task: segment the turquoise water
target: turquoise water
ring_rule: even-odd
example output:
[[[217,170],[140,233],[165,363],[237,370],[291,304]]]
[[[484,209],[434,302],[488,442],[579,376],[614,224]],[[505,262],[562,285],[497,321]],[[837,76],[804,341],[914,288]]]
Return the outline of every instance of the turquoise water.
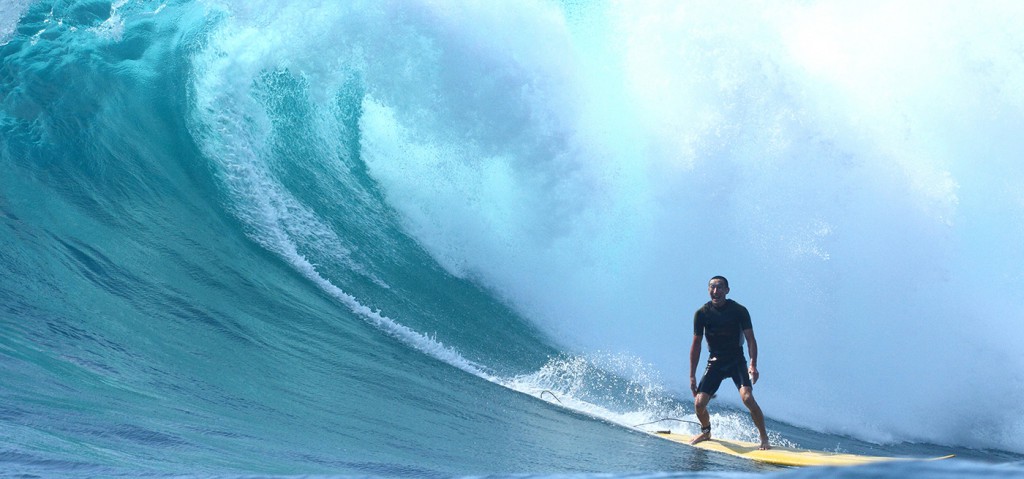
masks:
[[[923,45],[900,36],[886,55],[865,55],[865,40],[894,33],[867,13],[833,5],[742,6],[725,22],[721,6],[591,3],[267,2],[14,1],[0,10],[0,473],[16,477],[345,476],[819,477],[822,471],[780,469],[680,447],[632,427],[668,418],[641,428],[694,432],[686,378],[690,312],[705,300],[705,278],[723,272],[733,281],[733,297],[751,307],[761,349],[759,396],[775,443],[858,453],[923,457],[956,453],[961,460],[828,471],[840,477],[1023,477],[1022,381],[1003,372],[1019,369],[1024,204],[1019,193],[1022,111],[1019,6],[989,4],[975,11],[889,9],[905,30],[948,39],[885,77],[870,73],[904,63]],[[751,440],[755,432],[737,400],[724,391],[713,406],[716,435]]]

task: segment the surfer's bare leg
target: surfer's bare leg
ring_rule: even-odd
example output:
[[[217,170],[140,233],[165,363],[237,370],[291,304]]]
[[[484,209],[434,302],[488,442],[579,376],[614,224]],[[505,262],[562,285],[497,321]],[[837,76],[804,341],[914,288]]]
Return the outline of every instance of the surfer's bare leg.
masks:
[[[690,444],[694,444],[711,439],[710,426],[710,416],[707,409],[707,406],[711,398],[709,394],[701,392],[695,396],[695,412],[702,428],[702,432],[691,440]]]
[[[740,388],[740,393],[743,404],[749,409],[752,419],[759,432],[761,443],[759,449],[766,450],[771,448],[768,437],[763,413],[753,396],[751,388],[744,386]]]

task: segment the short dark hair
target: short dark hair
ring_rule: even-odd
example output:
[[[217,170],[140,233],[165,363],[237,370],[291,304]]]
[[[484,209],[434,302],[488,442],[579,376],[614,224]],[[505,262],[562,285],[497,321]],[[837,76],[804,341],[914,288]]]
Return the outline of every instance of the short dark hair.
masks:
[[[723,276],[718,275],[713,277],[709,280],[709,283],[717,279],[722,281],[723,282],[725,287],[728,288],[729,286],[728,280]]]

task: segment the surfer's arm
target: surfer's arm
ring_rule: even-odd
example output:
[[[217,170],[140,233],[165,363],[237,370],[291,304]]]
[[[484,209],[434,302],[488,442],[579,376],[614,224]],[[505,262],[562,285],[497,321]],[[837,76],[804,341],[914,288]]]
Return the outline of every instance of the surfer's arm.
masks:
[[[696,372],[700,357],[701,351],[701,345],[703,337],[699,335],[694,335],[690,353],[690,383],[692,392],[696,395],[697,384],[696,383]]]
[[[756,383],[758,379],[759,373],[757,369],[757,362],[758,350],[756,340],[752,329],[742,330],[748,347],[748,351],[750,359],[750,363],[748,371],[751,377],[751,382]]]

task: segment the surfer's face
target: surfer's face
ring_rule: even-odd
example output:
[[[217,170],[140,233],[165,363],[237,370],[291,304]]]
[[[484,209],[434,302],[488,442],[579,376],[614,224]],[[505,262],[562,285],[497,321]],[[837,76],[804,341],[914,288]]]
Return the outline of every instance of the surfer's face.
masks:
[[[726,296],[729,291],[729,289],[725,282],[720,279],[714,279],[709,284],[708,289],[713,305],[719,305],[725,302]]]

